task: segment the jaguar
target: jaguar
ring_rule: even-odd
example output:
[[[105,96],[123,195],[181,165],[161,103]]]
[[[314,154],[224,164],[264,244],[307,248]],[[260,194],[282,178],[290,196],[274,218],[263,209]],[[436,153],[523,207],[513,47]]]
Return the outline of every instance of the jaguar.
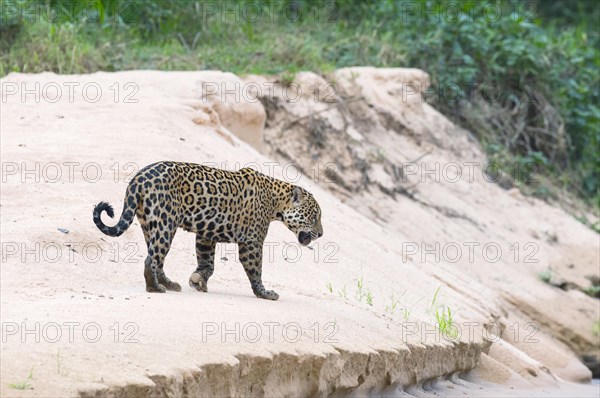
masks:
[[[323,235],[320,206],[311,193],[301,187],[263,174],[251,168],[229,171],[197,164],[169,161],[162,161],[147,166],[136,173],[127,186],[122,212],[118,223],[113,226],[106,226],[100,217],[104,211],[111,218],[115,217],[113,207],[106,202],[101,202],[93,209],[93,221],[103,234],[117,238],[128,229],[136,216],[140,223],[148,250],[144,268],[146,291],[151,292],[181,291],[181,285],[169,279],[164,272],[164,262],[176,232],[179,228],[196,234],[195,248],[198,266],[189,279],[189,286],[198,291],[207,293],[207,283],[214,271],[215,249],[217,243],[237,243],[239,257],[256,297],[276,301],[280,296],[274,291],[265,289],[262,280],[263,245],[271,222],[280,221],[295,234],[300,245],[306,246]]]

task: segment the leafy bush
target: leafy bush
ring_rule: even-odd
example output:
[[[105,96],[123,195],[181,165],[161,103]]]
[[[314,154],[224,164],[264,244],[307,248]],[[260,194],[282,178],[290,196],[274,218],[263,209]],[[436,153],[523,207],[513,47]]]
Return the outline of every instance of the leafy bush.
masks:
[[[600,145],[599,69],[598,30],[590,32],[585,27],[567,26],[546,26],[537,10],[507,11],[505,2],[492,3],[505,11],[489,15],[489,2],[465,2],[460,4],[461,21],[450,18],[439,18],[439,13],[426,13],[420,16],[421,28],[401,31],[399,26],[394,29],[402,39],[411,43],[406,55],[408,63],[428,71],[432,77],[433,85],[430,91],[434,106],[479,136],[484,143],[502,147],[520,157],[542,156],[548,159],[555,171],[568,169],[573,175],[563,183],[567,186],[577,188],[582,196],[599,198],[600,176],[600,159],[598,149]],[[422,0],[423,7],[443,9],[443,3]]]

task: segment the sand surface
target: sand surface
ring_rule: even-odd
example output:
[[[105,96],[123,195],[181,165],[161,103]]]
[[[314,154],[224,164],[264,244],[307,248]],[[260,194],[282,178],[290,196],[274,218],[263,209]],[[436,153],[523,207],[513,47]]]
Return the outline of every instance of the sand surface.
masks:
[[[589,382],[590,374],[575,355],[598,349],[591,325],[599,316],[598,302],[575,289],[565,291],[539,282],[536,271],[550,264],[573,284],[585,284],[580,275],[598,274],[598,236],[561,210],[481,180],[469,184],[421,184],[419,195],[428,205],[403,197],[382,199],[380,188],[347,189],[308,172],[304,158],[315,152],[301,126],[287,129],[275,140],[274,128],[328,103],[306,99],[272,109],[260,102],[201,96],[207,84],[244,84],[244,80],[226,72],[132,72],[61,76],[49,73],[34,75],[12,74],[2,79],[1,126],[2,193],[0,206],[2,250],[0,277],[2,331],[0,394],[4,396],[261,396],[348,394],[479,396],[598,396],[598,386],[572,383]],[[174,160],[208,164],[234,170],[248,165],[311,190],[323,210],[324,237],[303,249],[281,223],[272,223],[263,260],[263,284],[281,294],[278,302],[255,299],[233,245],[220,245],[208,293],[194,292],[186,282],[196,266],[193,235],[180,230],[166,259],[165,273],[183,286],[182,292],[157,295],[144,292],[143,263],[147,251],[137,222],[118,239],[102,235],[92,222],[92,206],[105,199],[120,213],[127,180],[141,167],[158,160]],[[504,259],[496,265],[474,261],[417,261],[402,242],[445,242],[450,235],[464,240],[527,243],[537,235],[542,255],[531,269]],[[465,134],[433,110],[404,102],[393,104],[393,120],[410,119],[416,132],[429,122],[442,126],[428,142],[431,160],[446,161],[468,155],[484,159]],[[369,131],[376,135],[362,140],[412,156],[414,135],[387,135],[366,117],[362,124],[351,120],[355,139]],[[439,334],[434,313],[451,307],[461,335],[453,339]],[[346,85],[346,89],[377,86],[371,104],[385,103],[386,79]],[[318,151],[325,165],[328,153],[343,163],[348,139],[336,138],[336,143]],[[388,185],[387,162],[380,162],[382,170],[372,167],[372,181]],[[469,207],[475,223],[463,221]],[[439,211],[442,205],[459,212]],[[333,113],[329,123],[338,123]]]

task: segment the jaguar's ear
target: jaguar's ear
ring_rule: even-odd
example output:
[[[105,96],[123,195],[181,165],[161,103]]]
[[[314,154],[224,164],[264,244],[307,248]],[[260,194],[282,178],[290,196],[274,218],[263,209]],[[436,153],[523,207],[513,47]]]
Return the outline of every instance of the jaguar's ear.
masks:
[[[293,188],[292,193],[292,202],[295,207],[301,205],[305,198],[305,196],[302,189],[301,188],[297,186]]]

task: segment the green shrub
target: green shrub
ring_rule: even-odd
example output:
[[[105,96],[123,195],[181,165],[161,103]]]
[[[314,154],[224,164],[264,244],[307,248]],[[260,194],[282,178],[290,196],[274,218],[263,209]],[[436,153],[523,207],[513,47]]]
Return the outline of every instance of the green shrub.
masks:
[[[474,16],[459,23],[449,18],[437,18],[437,14],[424,14],[420,29],[408,29],[398,35],[411,43],[406,55],[408,64],[424,69],[431,74],[433,85],[429,92],[433,105],[462,125],[474,132],[489,147],[502,147],[515,157],[517,164],[534,156],[548,159],[546,172],[568,171],[569,177],[561,181],[569,188],[575,187],[583,197],[597,197],[600,184],[600,158],[597,153],[600,145],[600,97],[598,69],[600,65],[598,29],[591,32],[583,27],[548,25],[548,21],[541,20],[538,12],[522,10],[521,14],[503,12],[497,18],[485,17],[489,2],[466,2],[460,3],[462,14]],[[443,5],[439,2],[421,1],[431,8]],[[507,2],[497,2],[501,8],[506,8]]]

